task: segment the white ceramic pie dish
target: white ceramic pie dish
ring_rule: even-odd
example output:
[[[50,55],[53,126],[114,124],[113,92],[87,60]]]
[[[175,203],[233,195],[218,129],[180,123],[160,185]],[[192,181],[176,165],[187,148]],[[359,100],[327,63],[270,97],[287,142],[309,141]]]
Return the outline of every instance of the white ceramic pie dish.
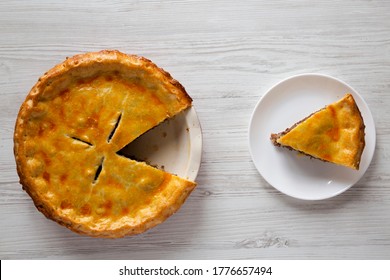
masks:
[[[164,122],[142,135],[123,149],[122,151],[126,156],[135,158],[139,160],[146,161],[147,163],[184,178],[195,181],[200,167],[202,150],[202,132],[198,117],[194,107],[192,107]]]

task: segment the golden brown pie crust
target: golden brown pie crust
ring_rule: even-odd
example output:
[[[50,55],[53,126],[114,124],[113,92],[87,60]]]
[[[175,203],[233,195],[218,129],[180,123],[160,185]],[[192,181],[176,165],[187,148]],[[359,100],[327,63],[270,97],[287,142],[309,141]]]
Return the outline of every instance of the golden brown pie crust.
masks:
[[[14,151],[20,183],[33,200],[35,205],[44,215],[76,232],[96,237],[105,237],[112,238],[141,233],[162,222],[179,209],[196,185],[191,181],[119,155],[118,151],[144,133],[165,120],[174,116],[191,106],[192,100],[180,83],[172,78],[169,73],[158,67],[148,59],[111,50],[76,55],[67,59],[50,70],[41,77],[31,90],[21,107],[17,118],[14,136]]]
[[[358,170],[361,158],[365,145],[365,125],[359,109],[352,95],[346,93],[343,98],[312,114],[281,133],[271,134],[271,140],[275,146],[283,146],[321,160],[341,165]]]

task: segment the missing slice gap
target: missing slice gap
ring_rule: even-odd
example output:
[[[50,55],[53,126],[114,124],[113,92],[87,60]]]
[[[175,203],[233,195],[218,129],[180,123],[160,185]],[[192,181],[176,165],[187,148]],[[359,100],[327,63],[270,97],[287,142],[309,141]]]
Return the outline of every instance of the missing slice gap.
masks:
[[[171,119],[166,119],[155,126],[144,132],[138,136],[133,140],[122,148],[116,152],[117,155],[137,162],[142,162],[148,165],[161,170],[165,170],[165,166],[157,163],[154,163],[152,159],[153,157],[153,153],[160,149],[157,147],[161,144],[161,140],[165,139],[168,135],[166,131],[170,128],[163,128],[162,130],[163,125],[168,125]],[[149,145],[149,141],[156,141],[154,146]],[[156,149],[152,148],[157,145]],[[148,149],[144,149],[147,145]],[[158,140],[160,136],[161,137],[160,141]],[[146,145],[142,144],[145,143]]]

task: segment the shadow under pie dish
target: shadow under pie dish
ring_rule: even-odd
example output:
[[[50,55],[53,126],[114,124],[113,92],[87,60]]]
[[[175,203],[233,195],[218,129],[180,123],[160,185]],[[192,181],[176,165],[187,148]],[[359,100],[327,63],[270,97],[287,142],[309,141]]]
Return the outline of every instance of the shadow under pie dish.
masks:
[[[141,233],[159,224],[178,210],[195,187],[197,183],[118,154],[120,150],[146,132],[191,107],[192,100],[182,85],[148,59],[115,51],[105,51],[77,55],[67,59],[44,74],[33,87],[21,107],[16,122],[14,138],[14,151],[21,184],[33,200],[35,205],[45,216],[78,233],[98,237],[114,238]]]

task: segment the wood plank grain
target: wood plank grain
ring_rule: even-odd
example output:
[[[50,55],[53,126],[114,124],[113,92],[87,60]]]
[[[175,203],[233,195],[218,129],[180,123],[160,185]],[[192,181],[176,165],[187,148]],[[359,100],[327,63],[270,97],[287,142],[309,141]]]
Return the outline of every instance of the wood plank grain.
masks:
[[[98,1],[20,1],[2,0],[0,4],[0,226],[0,258],[6,259],[258,259],[390,259],[390,253],[390,149],[390,94],[390,22],[388,18],[390,3],[385,1],[313,1],[207,1]],[[180,211],[160,225],[144,234],[117,240],[94,239],[75,234],[47,219],[36,210],[31,200],[19,185],[13,153],[13,130],[19,107],[39,76],[66,57],[82,52],[106,49],[115,49],[146,56],[169,72],[184,85],[193,99],[202,127],[204,141],[201,167],[197,180],[198,186]],[[253,166],[248,146],[248,125],[254,106],[269,88],[284,78],[306,72],[319,72],[337,77],[352,85],[364,98],[372,111],[377,131],[377,145],[372,164],[362,179],[344,194],[325,201],[299,201],[281,194],[266,182]]]

